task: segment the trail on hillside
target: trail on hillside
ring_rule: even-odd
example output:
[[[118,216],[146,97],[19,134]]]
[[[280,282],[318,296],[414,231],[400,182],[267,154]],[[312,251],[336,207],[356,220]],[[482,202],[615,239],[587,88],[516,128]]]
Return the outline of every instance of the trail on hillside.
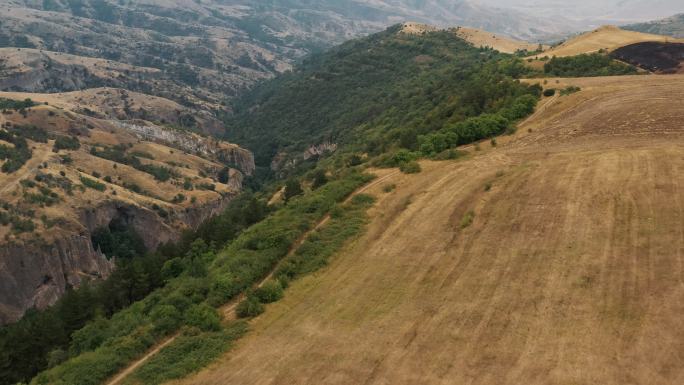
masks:
[[[456,162],[423,162],[423,173],[395,177],[396,191],[379,195],[366,234],[337,255],[322,272],[291,283],[288,295],[252,322],[252,331],[215,365],[175,384],[371,385],[454,384],[503,385],[512,384],[679,384],[683,383],[684,331],[680,326],[684,311],[684,155],[684,76],[660,77],[639,76],[620,79],[592,79],[560,80],[581,87],[582,91],[546,104],[545,111],[526,123],[511,140],[496,147],[488,147]]]
[[[147,362],[164,348],[172,343],[181,335],[178,331],[161,343],[157,345],[142,357],[133,362],[114,377],[105,384],[107,385],[118,385],[137,369]],[[330,214],[328,213],[316,223],[314,227],[306,232],[298,239],[293,244],[285,257],[278,262],[269,273],[254,286],[254,288],[261,288],[267,281],[271,279],[283,261],[292,256],[311,234],[324,226],[330,219]],[[243,293],[221,307],[219,311],[223,318],[224,322],[232,321],[237,319],[236,309],[240,302],[245,299],[245,294]],[[364,192],[373,187],[378,185],[400,172],[394,171],[388,174],[374,180],[356,190],[345,199],[345,203],[349,202],[353,197]]]

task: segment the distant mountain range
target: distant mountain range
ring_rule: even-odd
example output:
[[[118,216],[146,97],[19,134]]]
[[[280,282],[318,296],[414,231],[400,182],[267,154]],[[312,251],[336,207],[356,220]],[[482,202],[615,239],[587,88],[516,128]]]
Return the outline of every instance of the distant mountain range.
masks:
[[[651,22],[628,25],[623,27],[625,29],[656,34],[667,35],[679,38],[684,38],[684,13],[667,18]]]

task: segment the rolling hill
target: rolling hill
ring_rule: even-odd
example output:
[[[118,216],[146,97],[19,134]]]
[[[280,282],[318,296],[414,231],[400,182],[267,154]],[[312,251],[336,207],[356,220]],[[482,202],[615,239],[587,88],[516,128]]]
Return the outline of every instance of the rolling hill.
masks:
[[[424,172],[415,176],[397,174],[383,183],[396,186],[394,192],[380,184],[371,191],[377,200],[366,235],[351,243],[322,272],[293,283],[285,297],[252,322],[252,331],[218,362],[198,374],[173,384],[379,384],[452,383],[501,384],[595,383],[609,384],[640,383],[679,384],[682,331],[677,326],[682,315],[680,209],[682,153],[683,76],[674,75],[552,80],[560,87],[575,85],[583,90],[570,95],[550,98],[512,137],[501,139],[496,147],[482,143],[480,152],[466,146],[471,155],[462,160],[422,164]]]
[[[2,165],[0,176],[0,233],[2,290],[0,294],[0,323],[16,321],[30,307],[42,309],[52,304],[70,287],[78,286],[84,279],[107,277],[112,272],[113,260],[91,243],[91,236],[97,229],[122,220],[143,236],[146,248],[152,250],[162,243],[177,239],[183,230],[196,227],[204,220],[217,213],[241,191],[244,176],[252,173],[254,167],[252,153],[235,145],[201,136],[171,125],[192,119],[197,127],[212,127],[219,124],[211,118],[198,116],[165,99],[154,98],[119,89],[93,89],[88,91],[60,94],[0,93],[0,125]],[[219,172],[225,169],[227,177],[219,183]]]
[[[646,33],[624,30],[614,26],[605,26],[593,31],[585,33],[570,39],[555,47],[537,56],[538,57],[549,56],[563,57],[602,52],[610,52],[618,48],[637,43],[646,42],[678,42],[680,41],[668,36],[650,34]]]
[[[684,14],[679,14],[674,16],[660,20],[643,23],[626,25],[622,27],[623,29],[647,33],[672,36],[678,38],[684,38]]]
[[[54,311],[36,312],[0,332],[0,377],[39,385],[154,384],[450,384],[681,383],[682,298],[681,172],[684,162],[684,75],[588,77],[595,68],[579,68],[576,78],[520,79],[532,73],[519,56],[498,52],[537,47],[475,29],[447,30],[409,22],[314,55],[227,103],[227,142],[202,135],[222,128],[215,111],[226,101],[198,86],[186,100],[181,79],[167,69],[186,63],[128,67],[114,60],[26,48],[5,51],[11,76],[36,88],[0,93],[1,230],[7,245],[6,293],[27,292],[30,298],[9,298],[5,309],[11,317],[37,302],[50,303],[72,282],[116,273],[105,254],[110,249],[128,253],[138,239],[151,249],[169,240],[182,240],[143,262],[124,264],[131,273],[119,286],[73,289]],[[130,4],[54,1],[33,9],[145,31],[169,10],[154,1]],[[672,41],[664,37],[605,27],[569,41],[542,54],[560,58]],[[188,10],[178,28],[227,28],[210,9],[250,16],[250,6],[178,1],[162,5]],[[336,15],[358,11],[379,22],[412,6],[433,5],[444,15],[469,3],[373,1],[359,8],[337,9]],[[17,247],[41,247],[67,271],[47,271],[39,260],[28,278],[21,275],[29,258],[13,259]],[[287,181],[268,184],[261,193],[236,196],[245,176],[269,170]],[[87,90],[41,93],[53,64],[68,85],[86,84]],[[124,293],[125,303],[103,307],[99,293]],[[259,45],[265,35],[252,31],[252,44],[277,51],[282,41]],[[85,256],[59,249],[70,236]],[[181,234],[225,207],[225,212],[192,232]],[[317,10],[339,4],[331,1],[312,6]],[[16,288],[16,275],[31,284]],[[257,29],[272,38],[277,30]],[[609,67],[613,59],[598,54]]]

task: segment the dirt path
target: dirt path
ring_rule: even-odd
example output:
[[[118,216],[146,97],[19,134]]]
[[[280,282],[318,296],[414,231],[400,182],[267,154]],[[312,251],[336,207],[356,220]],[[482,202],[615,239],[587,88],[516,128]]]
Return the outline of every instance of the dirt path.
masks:
[[[14,173],[8,174],[0,174],[0,180],[2,183],[2,187],[0,187],[0,195],[7,193],[18,185],[20,181],[35,174],[39,166],[46,162],[48,162],[54,154],[48,144],[30,143],[38,150],[33,150],[33,157],[27,161],[27,163]]]
[[[147,354],[136,361],[129,366],[118,374],[107,383],[109,385],[114,385],[119,384],[129,375],[155,355],[165,347],[171,344],[180,334],[176,333],[161,343],[156,346],[151,350]]]
[[[176,333],[168,338],[163,342],[155,347],[142,357],[135,361],[106,383],[106,385],[118,385],[137,369],[148,361],[165,347],[172,343],[181,333]],[[292,255],[305,241],[311,234],[325,225],[330,219],[330,215],[326,214],[315,226],[300,237],[291,247],[287,255],[270,271],[268,275],[258,282],[254,288],[262,287],[267,281],[271,279],[283,261]],[[231,321],[238,318],[235,311],[240,302],[245,298],[245,294],[240,295],[221,307],[219,311],[223,318],[224,322]],[[399,173],[398,171],[393,171],[380,177],[354,191],[350,196],[346,198],[345,203],[350,201],[353,197],[366,191],[376,186]]]
[[[380,194],[367,233],[336,256],[322,272],[291,283],[287,296],[252,321],[252,331],[215,365],[175,384],[222,385],[232,383],[244,385],[441,384],[503,385],[524,384],[681,384],[684,380],[684,330],[680,326],[684,311],[684,138],[684,77],[581,80],[584,91],[559,99],[526,125],[534,125],[532,134],[524,130],[514,140],[457,162],[424,162],[422,174],[396,176],[397,189],[389,194]],[[462,226],[462,219],[469,210],[475,213],[471,225]]]

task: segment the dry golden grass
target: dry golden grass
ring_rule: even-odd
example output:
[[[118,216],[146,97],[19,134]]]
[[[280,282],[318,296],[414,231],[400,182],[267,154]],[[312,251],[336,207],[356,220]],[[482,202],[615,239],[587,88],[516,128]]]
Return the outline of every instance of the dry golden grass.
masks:
[[[32,149],[32,158],[19,170],[10,174],[0,173],[0,201],[28,210],[34,210],[38,234],[46,241],[84,230],[81,216],[84,211],[114,202],[152,210],[158,206],[172,213],[180,213],[178,218],[183,218],[186,209],[196,206],[216,204],[239,191],[242,178],[238,171],[232,170],[229,184],[218,183],[209,176],[200,174],[204,171],[209,175],[225,166],[209,157],[201,157],[167,145],[143,140],[132,132],[118,126],[112,120],[95,118],[80,114],[77,109],[83,107],[78,100],[100,92],[90,90],[82,93],[54,94],[0,93],[0,97],[20,99],[30,98],[35,101],[48,102],[31,108],[25,116],[17,112],[9,114],[0,114],[0,126],[9,123],[16,126],[35,125],[57,135],[77,135],[81,144],[79,151],[63,150],[58,153],[53,152],[53,139],[46,144],[29,141],[29,145]],[[149,154],[153,159],[140,158],[141,162],[171,168],[180,177],[164,182],[155,180],[152,175],[129,166],[91,155],[91,147],[113,146],[122,144],[127,145],[129,153],[142,152]],[[21,180],[32,180],[39,173],[52,175],[60,179],[62,174],[74,185],[73,195],[58,187],[51,190],[59,195],[60,201],[50,207],[41,207],[37,204],[30,204],[25,201]],[[10,226],[0,226],[0,239],[23,241],[33,238],[35,234],[26,233],[12,236]],[[82,185],[81,176],[96,180],[106,186],[106,192],[88,188],[82,191],[77,186]],[[164,225],[169,227],[169,234],[190,225],[172,217]],[[43,215],[50,221],[56,221],[57,226],[47,226],[38,219]],[[194,190],[185,190],[183,183],[186,178],[194,185]],[[218,143],[215,148],[224,149],[236,146],[229,143]],[[69,155],[73,163],[64,164],[59,156]],[[215,186],[215,191],[198,189],[202,184]],[[182,202],[173,199],[179,194],[186,196]],[[138,186],[142,192],[133,192],[132,185]]]
[[[367,233],[340,253],[325,270],[294,283],[280,302],[268,306],[267,311],[252,322],[252,332],[215,365],[177,384],[670,384],[683,383],[684,331],[680,326],[684,311],[684,237],[680,228],[684,217],[684,126],[684,76],[637,76],[622,78],[560,79],[558,84],[578,84],[584,91],[552,99],[513,136],[500,139],[497,149],[482,145],[483,150],[457,162],[423,162],[423,172],[416,175],[397,174],[390,182],[398,187],[392,193],[382,193],[380,184],[371,192],[378,197]],[[466,212],[474,212],[473,224],[463,229],[460,222]]]
[[[476,47],[490,47],[498,51],[506,53],[514,53],[519,50],[536,51],[540,46],[540,45],[517,40],[497,35],[487,31],[464,27],[460,27],[455,30],[457,36],[467,41]],[[550,47],[543,45],[541,46],[544,50]]]
[[[676,39],[671,37],[624,30],[614,26],[605,26],[596,30],[585,33],[569,40],[560,45],[542,53],[536,57],[552,56],[562,57],[599,52],[601,50],[609,52],[621,47],[641,42],[653,41],[660,42],[680,42],[684,41],[683,39]]]

